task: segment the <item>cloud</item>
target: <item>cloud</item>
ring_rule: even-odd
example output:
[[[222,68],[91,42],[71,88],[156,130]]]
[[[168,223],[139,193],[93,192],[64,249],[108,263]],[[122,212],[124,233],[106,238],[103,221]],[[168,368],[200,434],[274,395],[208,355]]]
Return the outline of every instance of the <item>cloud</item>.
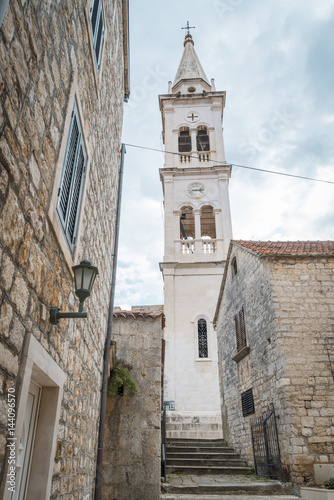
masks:
[[[151,0],[131,3],[130,20],[131,94],[124,120],[123,142],[160,149],[162,125],[157,95],[167,93],[168,80],[173,80],[183,51],[184,27],[187,20],[197,29],[192,31],[196,50],[208,77],[215,78],[216,88],[228,91],[224,116],[224,136],[227,161],[300,175],[334,180],[333,58],[334,34],[334,9],[332,0],[270,0],[209,0],[172,0],[161,9]],[[233,237],[244,239],[334,239],[333,185],[316,183],[234,168],[230,184]],[[164,164],[163,154],[127,147],[125,166],[117,289],[117,305],[126,304],[162,303],[162,281],[158,263],[163,259],[162,190],[158,171]]]

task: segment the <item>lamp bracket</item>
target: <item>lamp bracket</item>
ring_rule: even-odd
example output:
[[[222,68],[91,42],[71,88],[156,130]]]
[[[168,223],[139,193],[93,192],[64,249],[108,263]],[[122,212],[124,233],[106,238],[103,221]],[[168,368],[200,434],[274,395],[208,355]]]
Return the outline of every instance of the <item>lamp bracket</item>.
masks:
[[[67,312],[62,313],[58,307],[51,307],[50,310],[50,323],[54,325],[58,323],[59,319],[80,318],[87,318],[87,312],[84,312],[80,311],[76,313],[69,312],[65,313]]]

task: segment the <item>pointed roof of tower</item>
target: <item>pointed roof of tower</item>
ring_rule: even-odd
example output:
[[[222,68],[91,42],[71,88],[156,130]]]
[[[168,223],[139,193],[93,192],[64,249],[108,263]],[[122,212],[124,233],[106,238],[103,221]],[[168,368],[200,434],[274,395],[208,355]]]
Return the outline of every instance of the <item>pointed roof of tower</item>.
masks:
[[[194,42],[192,36],[188,33],[185,37],[184,46],[184,50],[173,84],[173,89],[181,80],[196,79],[203,79],[210,87],[210,84],[203,68],[195,51],[194,46]]]

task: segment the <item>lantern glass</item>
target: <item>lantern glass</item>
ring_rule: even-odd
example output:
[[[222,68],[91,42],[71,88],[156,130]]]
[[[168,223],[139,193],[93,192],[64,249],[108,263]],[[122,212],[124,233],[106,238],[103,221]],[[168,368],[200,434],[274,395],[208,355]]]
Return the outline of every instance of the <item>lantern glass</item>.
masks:
[[[74,270],[75,284],[75,289],[78,290],[82,288],[82,277],[83,271],[82,267],[76,267],[78,268]]]
[[[91,291],[92,287],[92,280],[94,273],[94,269],[86,267],[83,270],[83,281],[82,288],[86,290]]]
[[[82,304],[87,297],[89,297],[95,281],[98,271],[97,267],[91,265],[91,263],[88,259],[80,262],[80,264],[72,268],[74,273],[75,281],[75,292],[79,299],[81,304]]]

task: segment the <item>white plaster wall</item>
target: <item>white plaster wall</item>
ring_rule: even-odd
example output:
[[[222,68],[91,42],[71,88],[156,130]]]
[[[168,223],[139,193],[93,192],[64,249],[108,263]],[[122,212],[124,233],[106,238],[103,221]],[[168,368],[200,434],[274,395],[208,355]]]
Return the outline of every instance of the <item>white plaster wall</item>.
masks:
[[[165,310],[167,319],[165,334],[167,346],[165,376],[166,380],[165,393],[165,400],[174,400],[176,411],[216,411],[220,409],[218,376],[217,351],[217,338],[212,326],[212,320],[223,269],[221,265],[204,269],[198,264],[196,268],[176,269],[173,279],[169,276],[167,282],[173,286],[173,292],[165,295]],[[203,317],[207,320],[208,332],[209,358],[205,359],[198,358],[197,322],[198,317]],[[167,321],[173,316],[173,322]],[[175,314],[167,314],[173,310]]]

